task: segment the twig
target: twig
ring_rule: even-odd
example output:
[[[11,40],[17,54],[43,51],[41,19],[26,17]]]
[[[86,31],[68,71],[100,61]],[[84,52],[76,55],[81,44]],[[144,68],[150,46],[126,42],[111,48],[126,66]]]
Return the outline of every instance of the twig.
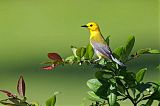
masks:
[[[127,93],[126,97],[130,99],[130,101],[135,105],[133,106],[137,106],[137,104],[134,100],[130,95],[127,87],[122,83],[122,84],[124,87]]]
[[[127,96],[131,101],[134,105],[135,106],[137,106],[137,102],[136,104],[134,100],[130,95],[128,89],[125,88],[126,92],[127,92]]]
[[[129,97],[123,97],[125,98],[117,99],[117,101],[123,101],[127,99]]]

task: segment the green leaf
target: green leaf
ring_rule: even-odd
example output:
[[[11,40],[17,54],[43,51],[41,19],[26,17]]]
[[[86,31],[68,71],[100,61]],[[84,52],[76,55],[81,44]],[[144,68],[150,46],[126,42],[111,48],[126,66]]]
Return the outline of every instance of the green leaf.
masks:
[[[115,106],[119,106],[121,105],[117,102],[113,105]]]
[[[102,58],[103,59],[99,60],[98,64],[101,65],[103,65],[103,67],[106,63],[106,59]]]
[[[95,74],[95,77],[98,79],[105,80],[111,78],[113,74],[112,72],[101,71],[97,71]]]
[[[109,92],[110,92],[109,96],[108,97],[109,101],[109,105],[111,106],[115,106],[116,101],[117,97],[116,92],[116,88],[115,84],[111,84]]]
[[[49,98],[46,102],[46,106],[55,106],[56,100],[56,95],[60,93],[61,92],[55,92],[53,96]]]
[[[98,96],[92,91],[88,91],[87,94],[88,92],[88,98],[93,101],[102,102],[105,100],[103,99],[102,99]]]
[[[134,36],[130,36],[128,39],[128,40],[125,47],[124,47],[126,59],[128,57],[132,50],[135,42],[135,37]]]
[[[151,96],[151,97],[153,100],[157,100],[160,101],[160,86],[158,85],[154,88],[154,92]]]
[[[46,101],[46,106],[55,106],[56,100],[56,96],[55,95],[51,97]]]
[[[151,106],[153,102],[153,99],[149,99],[146,104],[145,106]]]
[[[157,67],[156,65],[156,70],[159,71],[160,71],[160,63]]]
[[[139,50],[135,53],[138,54],[143,54],[148,53],[149,50],[150,52],[151,48],[146,48],[144,49]]]
[[[96,79],[91,79],[87,81],[87,85],[92,91],[96,92],[101,85],[102,87],[102,84]]]
[[[142,93],[140,93],[136,95],[135,100],[136,102],[138,100],[141,94]]]
[[[77,52],[77,48],[73,46],[71,46],[72,51],[75,57],[77,57],[76,50]]]
[[[76,50],[76,54],[79,59],[81,59],[81,48],[79,48]]]
[[[143,54],[160,54],[160,50],[153,49],[149,48],[145,48],[147,49],[142,49],[137,51],[137,52],[130,56],[133,58],[134,57],[138,57]]]
[[[82,47],[80,48],[79,48],[76,50],[76,54],[79,60],[85,55],[86,49],[87,48]]]
[[[15,106],[15,104],[3,102],[4,101],[0,101],[1,104],[8,106]]]
[[[135,78],[136,76],[133,72],[121,71],[121,76],[124,76],[124,81],[129,85],[127,86],[132,87],[136,86],[136,82]]]
[[[115,78],[120,79],[124,79],[124,76],[115,76]]]
[[[119,48],[114,49],[113,53],[116,58],[122,60],[123,60],[124,56],[124,49],[121,45],[121,47],[117,47]]]
[[[108,61],[104,64],[106,64],[105,67],[106,70],[114,71],[117,70],[117,67],[114,62],[110,62]],[[99,67],[99,68],[103,68],[101,67],[103,66]]]
[[[108,98],[108,94],[109,96],[108,92],[109,86],[110,88],[109,83],[107,87],[107,85],[102,85],[95,93],[96,95],[103,99],[107,100]]]
[[[136,74],[136,80],[138,83],[142,81],[145,73],[147,69],[148,68],[146,68],[139,70]]]
[[[15,98],[8,98],[9,100],[15,104],[19,104],[20,103],[19,99]]]
[[[89,44],[88,43],[86,50],[86,52],[84,56],[85,59],[91,60],[94,54],[94,51],[91,45]]]
[[[70,56],[66,58],[65,61],[65,62],[72,63],[70,64],[74,63],[75,59],[75,56]]]
[[[152,49],[154,50],[149,50],[148,53],[155,54],[160,54],[160,50]]]
[[[103,83],[102,86],[99,87],[95,93],[96,95],[103,99],[107,100],[108,98],[108,94],[109,96],[108,91],[110,87],[110,82],[109,81],[107,82],[101,81],[101,80],[99,81]]]
[[[20,102],[19,104],[15,104],[14,106],[28,106],[28,103],[24,102]]]
[[[117,90],[123,94],[125,94],[125,90],[124,86],[118,84],[117,86]]]
[[[117,92],[118,92],[122,93],[119,95],[124,94],[125,94],[125,88],[121,80],[120,79],[116,79],[117,87]],[[117,94],[117,96],[118,96],[118,95]]]
[[[110,39],[109,39],[111,35],[107,36],[107,38],[105,40],[108,46],[109,46]]]
[[[149,83],[145,83],[141,82],[143,83],[139,83],[136,88],[138,91],[142,93],[143,92],[148,88],[150,88],[152,85]]]
[[[31,106],[39,106],[39,103],[37,102],[33,102],[32,101]]]
[[[86,52],[86,48],[82,47],[81,50],[81,59],[85,54]]]
[[[136,88],[135,90],[134,85],[131,89],[133,96],[134,97],[136,97]]]

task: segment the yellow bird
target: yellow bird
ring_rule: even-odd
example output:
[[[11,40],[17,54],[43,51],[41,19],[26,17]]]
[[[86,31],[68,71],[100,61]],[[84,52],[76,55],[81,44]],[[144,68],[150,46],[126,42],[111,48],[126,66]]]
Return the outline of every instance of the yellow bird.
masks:
[[[95,53],[98,57],[99,58],[95,61],[101,60],[103,58],[108,59],[108,58],[113,61],[120,65],[121,66],[125,66],[124,64],[114,57],[113,57],[111,49],[110,49],[105,40],[100,31],[100,29],[97,23],[93,22],[91,22],[87,24],[80,27],[85,27],[89,29],[90,33],[90,43],[93,48]]]

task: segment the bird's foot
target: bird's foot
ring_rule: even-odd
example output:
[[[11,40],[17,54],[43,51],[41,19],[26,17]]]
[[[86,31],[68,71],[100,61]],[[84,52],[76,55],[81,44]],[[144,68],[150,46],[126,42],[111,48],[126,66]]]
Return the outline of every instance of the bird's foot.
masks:
[[[94,60],[94,62],[98,62],[102,59],[101,58],[97,58],[99,59]]]

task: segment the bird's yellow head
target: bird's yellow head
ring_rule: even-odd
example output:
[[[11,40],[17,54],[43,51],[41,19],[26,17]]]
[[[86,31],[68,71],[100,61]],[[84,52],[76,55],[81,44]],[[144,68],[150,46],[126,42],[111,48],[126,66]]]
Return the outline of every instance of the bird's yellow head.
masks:
[[[93,22],[91,22],[87,24],[80,27],[85,27],[89,29],[91,31],[99,31],[99,27],[97,23]]]

